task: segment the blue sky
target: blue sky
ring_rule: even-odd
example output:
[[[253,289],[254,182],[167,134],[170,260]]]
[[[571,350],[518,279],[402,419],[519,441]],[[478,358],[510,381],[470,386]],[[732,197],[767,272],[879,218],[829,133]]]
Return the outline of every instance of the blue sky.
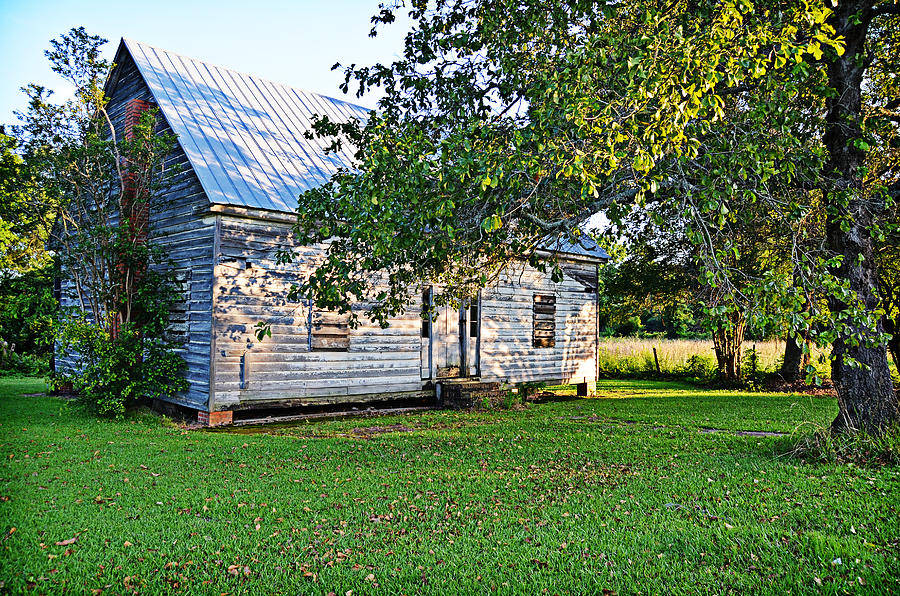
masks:
[[[81,26],[111,41],[105,48],[110,61],[122,36],[218,65],[257,75],[292,86],[332,96],[343,97],[337,86],[343,80],[340,72],[329,70],[335,62],[365,64],[388,61],[401,52],[407,21],[399,21],[385,29],[374,40],[368,37],[371,15],[377,12],[379,0],[246,0],[192,1],[154,0],[145,2],[97,0],[0,0],[0,124],[16,123],[13,111],[25,108],[24,96],[19,89],[29,82],[39,83],[64,95],[69,92],[49,69],[44,53],[52,39],[73,27]],[[373,107],[377,97],[369,97],[357,102]]]

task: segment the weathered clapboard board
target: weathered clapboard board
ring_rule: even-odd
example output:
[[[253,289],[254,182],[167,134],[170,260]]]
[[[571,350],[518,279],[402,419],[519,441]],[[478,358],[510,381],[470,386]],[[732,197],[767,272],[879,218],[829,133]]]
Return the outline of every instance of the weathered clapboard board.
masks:
[[[561,264],[565,274],[562,281],[554,283],[549,273],[540,272],[523,263],[511,267],[500,275],[495,284],[482,292],[481,349],[481,379],[485,381],[525,382],[530,381],[560,381],[576,383],[590,382],[596,380],[597,328],[596,263],[564,259]]]
[[[358,401],[379,395],[421,391],[421,320],[418,308],[392,321],[386,330],[362,317],[356,330],[349,328],[347,315],[313,308],[306,299],[292,303],[285,299],[291,286],[308,276],[324,255],[324,247],[295,247],[289,222],[253,219],[225,212],[217,213],[220,251],[215,269],[213,325],[216,351],[213,355],[213,398],[216,409],[230,409],[253,402],[259,405],[283,402],[292,399],[329,403],[352,396]],[[292,264],[278,264],[275,252],[293,245],[298,256]],[[258,342],[254,335],[255,324],[261,321],[271,324],[272,336]],[[245,378],[242,386],[241,358],[252,364],[243,368]]]

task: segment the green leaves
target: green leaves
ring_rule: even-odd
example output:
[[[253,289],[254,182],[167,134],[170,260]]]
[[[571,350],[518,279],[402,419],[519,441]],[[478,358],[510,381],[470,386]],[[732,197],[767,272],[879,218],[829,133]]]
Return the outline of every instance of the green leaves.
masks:
[[[77,355],[79,363],[61,371],[57,380],[68,381],[91,407],[101,415],[121,416],[126,407],[146,398],[171,396],[188,388],[182,375],[186,363],[176,352],[176,339],[169,328],[169,316],[178,297],[181,283],[162,248],[146,241],[152,231],[146,214],[152,202],[157,209],[166,190],[176,180],[180,167],[162,168],[175,143],[174,135],[157,132],[157,110],[145,109],[127,134],[113,130],[103,89],[110,65],[100,58],[100,49],[106,41],[78,27],[51,42],[52,49],[46,53],[53,69],[75,88],[74,98],[60,105],[49,102],[50,91],[34,84],[25,88],[30,104],[14,131],[23,159],[24,183],[18,186],[23,210],[53,248],[64,290],[76,305],[61,315],[59,349]]]
[[[602,210],[615,224],[634,213],[666,222],[695,263],[717,304],[730,301],[749,311],[770,309],[791,284],[792,265],[801,259],[821,223],[819,184],[826,153],[820,141],[825,94],[822,63],[843,50],[843,42],[828,21],[830,9],[821,4],[772,7],[748,0],[666,7],[638,0],[613,5],[583,2],[523,2],[513,6],[501,0],[477,0],[460,4],[417,5],[402,58],[389,65],[345,69],[346,80],[361,92],[377,87],[386,90],[378,109],[365,123],[317,122],[316,133],[330,139],[342,136],[353,141],[359,161],[355,170],[339,172],[329,184],[300,196],[297,231],[301,243],[332,242],[325,260],[301,291],[321,306],[366,303],[369,315],[381,322],[409,307],[417,283],[444,287],[450,298],[465,299],[513,258],[529,259],[547,234],[575,235],[579,224]],[[817,269],[806,278],[823,288],[829,272]]]
[[[822,58],[823,54],[821,47],[818,41],[812,40],[808,45],[806,49],[808,53],[812,55],[815,60],[819,60]]]
[[[254,327],[254,334],[257,339],[257,341],[262,342],[266,338],[272,336],[271,328],[270,324],[264,321],[261,321],[256,323]]]
[[[484,231],[489,233],[502,227],[502,218],[498,215],[493,215],[489,217],[484,219],[481,226]]]
[[[78,355],[80,368],[76,370],[63,370],[54,377],[54,384],[70,383],[81,402],[101,417],[122,418],[127,408],[147,399],[172,397],[177,393],[189,389],[183,374],[187,364],[162,337],[143,335],[136,324],[128,323],[121,325],[114,335],[83,317],[69,316],[61,325],[61,348]]]

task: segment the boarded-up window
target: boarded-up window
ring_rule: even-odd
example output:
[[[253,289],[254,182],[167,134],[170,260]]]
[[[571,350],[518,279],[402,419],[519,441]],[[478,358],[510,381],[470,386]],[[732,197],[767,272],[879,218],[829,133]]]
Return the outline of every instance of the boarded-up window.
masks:
[[[556,297],[552,295],[533,294],[533,347],[540,348],[551,348],[555,346],[555,326],[556,304]]]
[[[310,339],[309,346],[311,350],[324,351],[347,351],[350,345],[348,315],[326,310],[313,309],[311,314]]]

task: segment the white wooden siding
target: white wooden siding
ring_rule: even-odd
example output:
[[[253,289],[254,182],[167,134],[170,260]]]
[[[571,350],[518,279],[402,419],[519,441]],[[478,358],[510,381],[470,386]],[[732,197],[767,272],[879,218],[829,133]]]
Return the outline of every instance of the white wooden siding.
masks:
[[[485,381],[502,381],[514,383],[532,381],[592,382],[596,380],[597,354],[597,312],[596,291],[587,292],[584,284],[568,275],[559,283],[554,283],[550,275],[523,264],[511,267],[501,275],[496,283],[482,292],[481,353],[481,378]],[[540,348],[532,347],[533,294],[556,295],[556,331],[554,347]],[[589,276],[596,274],[596,264],[567,261],[566,266],[576,268]]]
[[[351,329],[348,351],[310,351],[308,329],[310,314],[306,301],[291,303],[286,298],[292,283],[299,283],[322,258],[323,248],[295,247],[298,257],[292,264],[276,264],[276,251],[293,245],[290,224],[255,220],[221,213],[219,228],[219,254],[214,272],[214,409],[231,409],[271,403],[321,403],[364,400],[422,390],[422,355],[420,310],[417,306],[383,330],[361,316],[359,329]],[[495,286],[486,288],[482,296],[481,378],[514,382],[543,380],[590,381],[596,378],[596,293],[586,291],[583,283],[568,276],[560,283],[553,283],[549,275],[521,265],[508,270]],[[532,348],[532,310],[534,293],[557,296],[556,345],[552,348]],[[259,342],[253,333],[256,323],[269,322],[273,335]],[[597,272],[594,263],[566,263],[589,274]]]
[[[297,247],[297,258],[291,265],[276,264],[276,251],[294,245],[289,224],[253,220],[222,214],[220,222],[219,241],[220,253],[215,270],[215,300],[214,409],[227,409],[259,403],[294,400],[298,403],[318,403],[355,400],[421,390],[420,321],[418,308],[392,321],[389,329],[382,329],[361,316],[359,328],[349,330],[349,348],[345,351],[309,351],[309,305],[304,301],[291,303],[286,298],[291,285],[300,282],[323,256],[323,248]],[[271,324],[272,335],[259,342],[254,335],[255,324],[262,321]],[[244,361],[245,383],[241,384],[241,357]]]

